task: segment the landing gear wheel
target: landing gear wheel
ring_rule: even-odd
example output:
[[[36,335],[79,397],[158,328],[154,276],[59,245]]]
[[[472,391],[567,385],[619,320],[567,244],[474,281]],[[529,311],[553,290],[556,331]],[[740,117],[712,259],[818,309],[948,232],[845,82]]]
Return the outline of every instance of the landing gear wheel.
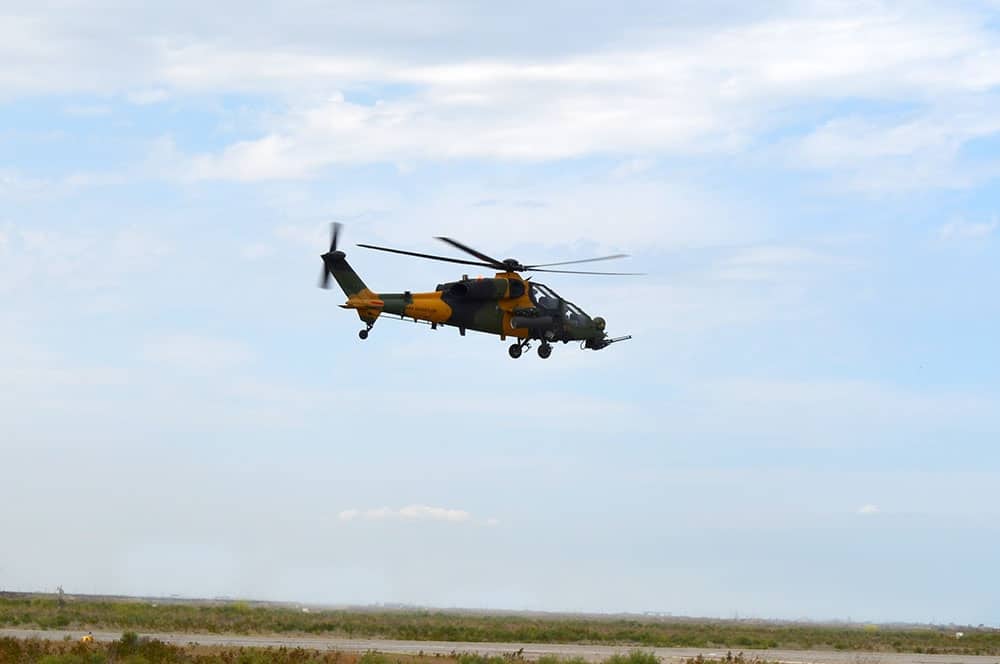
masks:
[[[358,335],[361,340],[365,340],[368,338],[369,332],[367,329],[363,329],[359,331]]]
[[[540,358],[545,359],[549,358],[552,352],[552,347],[549,343],[545,343],[540,345],[537,351]]]
[[[522,354],[522,348],[520,344],[515,343],[510,346],[508,350],[509,354],[511,358],[515,359],[519,358]]]

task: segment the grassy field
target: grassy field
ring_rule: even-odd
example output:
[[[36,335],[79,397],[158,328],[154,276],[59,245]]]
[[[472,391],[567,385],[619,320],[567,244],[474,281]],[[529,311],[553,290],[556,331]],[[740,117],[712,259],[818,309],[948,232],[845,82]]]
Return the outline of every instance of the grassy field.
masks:
[[[125,664],[430,664],[519,664],[524,661],[515,653],[491,657],[469,654],[458,654],[446,656],[422,656],[388,655],[376,652],[353,654],[334,651],[320,651],[297,648],[229,648],[194,646],[174,646],[152,639],[141,638],[134,633],[125,633],[120,640],[110,643],[84,644],[71,641],[60,642],[29,639],[0,638],[0,664],[104,664],[108,662],[121,662]],[[615,655],[600,664],[661,664],[660,660],[651,653],[636,651],[626,655]],[[765,660],[739,654],[728,654],[722,662],[726,664],[769,664]],[[544,657],[537,664],[590,664],[581,659],[563,659]],[[689,659],[686,664],[706,664],[702,658]]]
[[[864,651],[1000,655],[1000,630],[963,628],[964,636],[956,639],[954,629],[826,625],[678,619],[555,616],[541,615],[520,616],[503,614],[485,615],[439,611],[386,611],[336,610],[303,612],[292,608],[251,605],[243,602],[213,603],[153,603],[149,601],[110,601],[87,599],[67,599],[62,603],[52,596],[0,596],[0,627],[54,629],[232,633],[243,634],[288,633],[435,641],[615,644],[642,647],[697,647],[741,650],[774,648],[858,650]]]

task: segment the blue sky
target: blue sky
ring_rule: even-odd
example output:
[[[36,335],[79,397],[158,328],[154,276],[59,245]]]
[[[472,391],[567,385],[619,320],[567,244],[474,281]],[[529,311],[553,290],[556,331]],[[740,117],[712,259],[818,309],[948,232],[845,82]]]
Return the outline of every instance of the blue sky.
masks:
[[[286,8],[180,2],[168,9],[5,4],[0,37],[0,324],[1,588],[243,597],[338,603],[405,602],[444,606],[603,611],[665,611],[688,615],[1000,623],[996,558],[1000,548],[1000,353],[1000,268],[1000,38],[997,3],[778,3],[750,10],[737,3],[597,3],[574,7],[468,3],[288,4]],[[646,278],[552,276],[546,282],[632,341],[595,353],[562,346],[544,363],[532,354],[514,363],[496,338],[384,321],[363,344],[337,293],[314,288],[331,220],[344,221],[349,261],[380,291],[429,290],[462,270],[351,248],[358,241],[442,253],[432,236],[451,235],[493,254],[542,263],[620,251],[633,255],[619,267],[650,273]]]

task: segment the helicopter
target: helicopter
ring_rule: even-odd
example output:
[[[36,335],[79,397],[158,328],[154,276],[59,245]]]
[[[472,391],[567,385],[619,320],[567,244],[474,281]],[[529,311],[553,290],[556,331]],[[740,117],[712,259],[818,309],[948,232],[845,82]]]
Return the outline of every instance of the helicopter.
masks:
[[[460,259],[360,243],[358,247],[439,261],[492,268],[497,271],[493,278],[470,278],[464,274],[461,280],[439,284],[433,292],[376,293],[369,289],[346,260],[346,254],[337,247],[342,224],[332,223],[329,251],[321,255],[323,265],[319,287],[329,289],[331,275],[348,298],[341,308],[355,310],[366,327],[358,332],[360,339],[366,340],[379,317],[398,316],[400,320],[410,319],[427,324],[433,329],[443,325],[457,327],[462,337],[470,330],[516,339],[508,348],[510,357],[516,359],[535,341],[539,342],[537,353],[542,360],[550,357],[554,343],[580,342],[581,349],[601,350],[615,343],[631,339],[631,335],[610,338],[605,331],[606,321],[600,317],[591,317],[576,305],[560,296],[547,286],[528,277],[522,279],[521,272],[539,272],[598,275],[637,276],[642,273],[598,272],[552,269],[548,267],[625,258],[623,254],[554,263],[526,265],[515,259],[499,260],[447,237],[435,238],[479,260]]]

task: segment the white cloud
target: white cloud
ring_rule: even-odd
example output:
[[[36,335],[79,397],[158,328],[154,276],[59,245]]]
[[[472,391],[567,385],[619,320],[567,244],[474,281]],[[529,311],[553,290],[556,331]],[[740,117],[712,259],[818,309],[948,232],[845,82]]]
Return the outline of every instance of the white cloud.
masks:
[[[710,273],[717,279],[737,281],[770,281],[790,278],[795,274],[806,274],[820,267],[828,267],[838,262],[832,257],[809,248],[792,246],[757,246],[737,250],[730,255],[718,261]]]
[[[1000,170],[990,166],[958,168],[955,164],[962,146],[968,141],[1000,134],[1000,122],[997,115],[1000,99],[989,96],[975,96],[957,100],[935,101],[930,107],[905,113],[903,117],[893,116],[876,119],[857,114],[831,120],[790,145],[790,157],[793,164],[816,170],[832,172],[851,188],[866,191],[904,190],[924,186],[959,188],[1000,175]]]
[[[728,380],[709,381],[692,389],[707,414],[726,411],[726,431],[737,429],[745,436],[779,445],[793,444],[798,447],[850,447],[856,445],[873,446],[879,437],[925,439],[931,431],[950,436],[1000,433],[1000,396],[990,391],[917,389],[865,380],[772,380],[740,378]],[[859,438],[848,433],[862,428],[870,435]],[[710,428],[716,426],[710,419],[703,424]]]
[[[939,229],[938,233],[941,238],[945,240],[956,240],[985,238],[991,236],[1000,226],[1000,220],[996,219],[989,222],[971,222],[961,219],[955,219],[945,224]]]
[[[243,344],[239,342],[190,334],[174,334],[155,338],[147,342],[143,348],[142,355],[146,360],[170,366],[185,371],[201,373],[230,369],[245,363],[251,358],[250,350]]]
[[[643,40],[604,40],[611,44],[598,50],[524,56],[524,35],[500,45],[494,58],[472,58],[460,52],[430,60],[418,50],[396,53],[384,49],[334,52],[320,49],[307,53],[286,46],[265,50],[204,41],[177,47],[162,43],[160,76],[179,89],[287,89],[290,85],[331,89],[355,81],[379,81],[425,85],[436,101],[470,107],[485,106],[520,86],[531,86],[546,102],[556,99],[552,87],[584,92],[596,85],[618,92],[616,108],[645,97],[632,97],[646,84],[655,99],[670,89],[716,95],[733,100],[793,94],[827,97],[849,94],[887,95],[886,84],[894,91],[986,90],[1000,80],[995,64],[1000,58],[997,40],[976,15],[955,11],[912,8],[905,12],[873,4],[825,9],[810,5],[777,18],[766,17],[722,29],[717,26],[691,26],[685,31],[646,31]],[[464,29],[481,30],[481,23],[473,19]]]
[[[261,242],[245,245],[241,250],[241,255],[248,260],[255,260],[268,257],[274,254],[274,248],[272,245]]]
[[[494,158],[512,160],[552,160],[592,154],[634,155],[632,164],[644,164],[656,153],[729,152],[742,147],[773,122],[773,112],[791,105],[840,98],[911,101],[929,108],[914,120],[872,123],[848,117],[832,119],[791,153],[805,165],[834,168],[867,163],[872,159],[928,152],[927,159],[968,139],[994,131],[997,102],[982,94],[1000,81],[1000,43],[975,15],[954,11],[898,10],[867,4],[839,13],[815,5],[795,15],[720,30],[693,29],[685,33],[646,33],[646,38],[589,52],[525,57],[509,44],[491,59],[460,55],[434,62],[424,62],[418,53],[304,51],[284,46],[264,50],[235,43],[188,42],[179,47],[166,38],[148,77],[177,92],[232,91],[279,94],[288,98],[288,113],[274,116],[260,137],[233,143],[219,151],[192,155],[174,169],[181,178],[256,180],[309,177],[330,164],[387,161],[403,164],[429,159]],[[374,101],[354,102],[342,93],[361,85],[387,91]],[[975,112],[960,112],[940,104],[965,94]]]
[[[861,515],[869,515],[876,514],[880,512],[879,508],[875,505],[871,504],[867,504],[860,507],[856,512]]]
[[[421,519],[451,521],[458,522],[463,521],[467,521],[472,517],[469,513],[463,510],[450,509],[420,505],[410,505],[400,509],[399,513],[401,517],[409,519]]]
[[[729,210],[726,202],[704,195],[686,184],[666,181],[621,180],[570,176],[560,180],[532,181],[511,185],[448,183],[427,191],[403,196],[393,191],[356,188],[337,198],[335,212],[316,213],[324,203],[312,202],[295,212],[298,218],[318,219],[308,223],[285,223],[274,231],[279,239],[294,243],[312,254],[329,242],[329,226],[321,218],[345,220],[345,247],[352,260],[360,255],[368,265],[377,254],[349,247],[354,242],[368,242],[439,254],[450,251],[446,246],[429,238],[434,234],[471,238],[473,233],[480,249],[511,255],[516,251],[524,262],[552,262],[615,252],[632,253],[643,247],[699,247],[752,241],[759,218],[756,210],[743,206]],[[615,266],[623,271],[643,271],[632,261],[622,261]],[[513,236],[510,232],[511,220],[530,231]],[[525,248],[511,246],[513,242],[531,242],[531,255],[524,254]],[[582,247],[573,247],[574,255],[567,255],[567,245],[587,243]],[[386,266],[407,265],[393,257]]]
[[[383,507],[364,510],[354,509],[343,510],[338,514],[338,518],[343,521],[350,521],[358,519],[367,520],[378,520],[395,519],[421,521],[442,521],[455,523],[472,521],[472,515],[468,512],[463,510],[435,507],[419,504],[413,504],[397,509]],[[487,520],[487,525],[496,525],[490,522],[496,519]]]
[[[106,116],[112,114],[112,108],[106,104],[74,104],[66,107],[64,111],[67,115],[83,117],[91,117]]]
[[[51,183],[35,178],[26,177],[14,171],[8,170],[0,170],[0,200],[9,199],[15,200],[35,198],[43,194],[48,193],[51,188]]]
[[[999,102],[988,92],[1000,82],[1000,39],[988,26],[989,17],[965,6],[801,3],[720,19],[712,12],[686,17],[682,27],[652,29],[628,12],[602,26],[582,26],[554,39],[547,24],[565,20],[558,12],[535,11],[536,22],[510,31],[483,28],[510,19],[492,15],[484,22],[482,7],[439,7],[416,18],[411,7],[374,11],[355,7],[327,14],[314,7],[270,18],[263,34],[250,21],[227,26],[227,40],[216,39],[216,27],[229,14],[225,4],[210,7],[181,2],[174,15],[153,9],[124,16],[112,26],[94,23],[99,12],[23,13],[9,18],[0,57],[19,66],[0,69],[0,85],[10,96],[75,90],[123,95],[137,105],[190,94],[237,92],[280,97],[288,112],[270,115],[259,136],[237,141],[216,151],[176,156],[168,174],[183,179],[295,179],[313,176],[330,164],[388,162],[408,167],[423,160],[482,158],[538,161],[593,155],[621,155],[638,169],[659,154],[729,153],[749,145],[775,123],[776,112],[834,98],[914,105],[907,117],[873,121],[851,115],[831,119],[788,152],[797,164],[836,172],[857,188],[905,188],[936,183],[960,186],[969,176],[950,167],[957,147],[970,139],[996,132]],[[352,25],[392,39],[363,39]],[[93,31],[102,39],[77,39],[72,36]],[[572,34],[595,32],[576,45]]]
[[[161,88],[148,88],[150,89],[137,90],[129,93],[125,96],[129,102],[135,105],[150,105],[164,101],[169,98],[169,92]]]
[[[23,222],[2,224],[5,240],[0,244],[3,259],[0,263],[0,293],[33,292],[37,294],[39,289],[70,290],[77,293],[88,291],[88,297],[128,284],[127,276],[156,269],[171,247],[158,234],[137,226],[123,226],[115,228],[87,227],[80,231],[74,226]],[[84,304],[84,299],[74,299],[75,304]],[[58,252],[58,260],[53,259],[54,252]]]

